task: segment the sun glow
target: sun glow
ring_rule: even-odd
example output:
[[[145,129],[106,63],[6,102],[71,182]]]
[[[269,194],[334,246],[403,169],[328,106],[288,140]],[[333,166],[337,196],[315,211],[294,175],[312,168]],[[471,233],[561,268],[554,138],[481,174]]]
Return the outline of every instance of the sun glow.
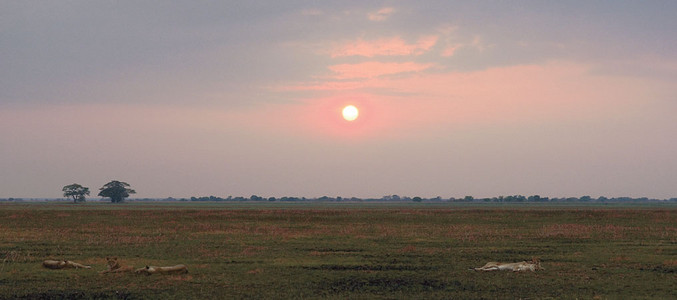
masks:
[[[358,110],[355,106],[351,105],[347,105],[349,106],[344,107],[342,111],[343,118],[348,121],[353,121],[357,119],[359,115],[359,111]]]

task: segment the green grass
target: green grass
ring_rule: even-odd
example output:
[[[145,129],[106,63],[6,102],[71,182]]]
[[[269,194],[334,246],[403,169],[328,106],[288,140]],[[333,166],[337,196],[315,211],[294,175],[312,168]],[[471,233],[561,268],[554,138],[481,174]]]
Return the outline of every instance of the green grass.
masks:
[[[677,209],[673,206],[636,206],[592,205],[585,206],[503,205],[395,204],[289,203],[134,203],[118,205],[94,203],[84,205],[44,204],[1,204],[0,212],[0,298],[215,298],[327,298],[331,299],[416,298],[510,298],[674,298],[677,279]],[[105,266],[105,256],[118,256],[123,263],[134,266],[186,264],[191,273],[183,275],[98,274]],[[490,261],[520,261],[540,257],[546,270],[534,273],[480,273],[467,270]],[[44,259],[67,259],[94,266],[92,270],[47,270],[39,266]]]

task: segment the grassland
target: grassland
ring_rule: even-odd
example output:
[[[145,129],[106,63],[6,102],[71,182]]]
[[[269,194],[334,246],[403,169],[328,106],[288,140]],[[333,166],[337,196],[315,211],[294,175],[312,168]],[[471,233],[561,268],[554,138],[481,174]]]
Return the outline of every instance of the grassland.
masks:
[[[0,299],[65,298],[177,299],[300,298],[356,299],[391,298],[486,298],[490,299],[541,298],[677,298],[677,208],[672,206],[654,207],[648,206],[626,207],[610,206],[566,207],[532,206],[489,206],[349,204],[304,205],[298,204],[104,204],[90,203],[85,205],[63,204],[0,204]],[[105,256],[118,256],[123,263],[135,266],[186,264],[191,273],[182,275],[97,274],[105,267]],[[533,273],[482,273],[467,270],[490,261],[520,261],[540,257],[546,270]],[[44,259],[66,259],[92,265],[94,269],[48,270],[40,267]]]

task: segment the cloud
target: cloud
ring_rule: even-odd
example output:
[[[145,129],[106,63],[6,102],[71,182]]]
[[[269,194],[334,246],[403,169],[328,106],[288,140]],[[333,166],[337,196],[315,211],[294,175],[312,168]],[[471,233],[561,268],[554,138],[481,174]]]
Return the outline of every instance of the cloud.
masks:
[[[368,41],[361,39],[343,44],[330,51],[331,57],[358,56],[370,57],[381,56],[393,56],[420,55],[432,48],[437,42],[439,36],[433,35],[427,35],[418,39],[416,43],[410,44],[405,41],[400,37],[386,38]]]
[[[307,9],[303,9],[301,12],[302,15],[307,16],[317,16],[324,15],[324,13],[322,10],[314,8],[311,8]]]
[[[468,47],[474,48],[481,52],[493,47],[495,45],[488,44],[482,40],[483,39],[479,36],[475,36],[472,41],[469,45],[465,45]]]
[[[361,88],[367,84],[361,80],[359,81],[327,81],[308,83],[304,83],[287,85],[283,86],[275,87],[274,90],[285,91],[332,91],[353,90]]]
[[[395,63],[373,62],[363,62],[365,63],[351,64],[342,64],[329,66],[328,68],[332,71],[336,73],[332,78],[339,79],[373,78],[384,75],[388,75],[411,72],[419,72],[429,68],[433,65],[431,64],[421,64],[413,62]]]
[[[386,8],[382,8],[376,12],[368,14],[368,18],[369,20],[377,22],[384,21],[391,15],[395,12],[395,9],[391,7],[384,7]]]
[[[447,47],[439,54],[443,57],[449,57],[453,56],[455,52],[459,47],[460,46],[449,46]]]

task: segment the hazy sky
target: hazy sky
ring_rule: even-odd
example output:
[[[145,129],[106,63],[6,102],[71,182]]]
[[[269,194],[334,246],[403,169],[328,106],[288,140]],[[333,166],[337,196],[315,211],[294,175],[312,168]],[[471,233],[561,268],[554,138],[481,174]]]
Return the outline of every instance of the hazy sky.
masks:
[[[127,181],[139,193],[134,197],[246,196],[307,196],[378,197],[389,195],[436,197],[484,197],[519,194],[555,197],[584,196],[677,198],[677,1],[114,1],[0,1],[0,197],[61,197],[61,187],[75,182],[91,188],[94,198],[101,186],[111,180]],[[340,111],[348,103],[360,108],[360,117],[352,123],[342,119]]]

